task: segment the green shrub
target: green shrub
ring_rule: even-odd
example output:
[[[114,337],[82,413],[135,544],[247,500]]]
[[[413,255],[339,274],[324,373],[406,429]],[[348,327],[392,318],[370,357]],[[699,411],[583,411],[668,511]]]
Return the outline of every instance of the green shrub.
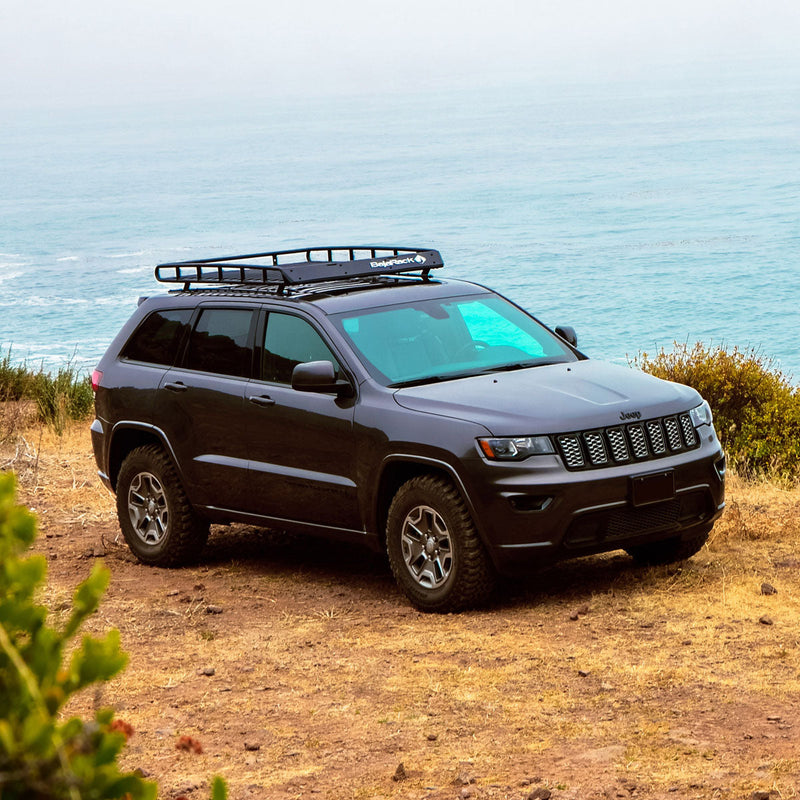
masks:
[[[692,347],[675,343],[673,352],[659,351],[653,358],[642,352],[631,365],[662,378],[692,386],[708,401],[714,414],[715,427],[732,466],[746,476],[763,475],[791,480],[800,478],[800,390],[775,366],[773,361],[754,349],[727,349],[722,346],[707,346],[699,342]]]
[[[54,428],[60,436],[68,421],[84,419],[90,414],[93,403],[93,394],[90,381],[86,376],[81,376],[75,368],[69,364],[60,368],[54,378],[50,373],[39,373],[33,379],[33,394],[36,401],[40,419]]]
[[[41,368],[37,371],[30,370],[25,363],[15,364],[12,360],[11,348],[0,360],[0,401],[10,401],[29,399],[35,402],[40,420],[54,428],[60,436],[68,421],[86,419],[90,414],[93,404],[93,396],[90,379],[69,362],[58,370],[55,376]]]
[[[25,364],[15,364],[12,360],[12,352],[10,348],[7,353],[0,359],[0,401],[17,400],[30,395],[33,376]]]
[[[61,721],[60,712],[71,696],[88,686],[108,680],[121,670],[127,661],[119,646],[119,632],[111,629],[102,639],[84,636],[79,646],[72,645],[84,621],[96,610],[107,585],[110,573],[98,564],[75,592],[70,616],[61,630],[47,624],[47,609],[34,600],[45,579],[46,563],[42,555],[24,555],[34,541],[36,530],[35,518],[28,510],[14,504],[15,479],[12,473],[0,473],[0,796],[5,800],[100,800],[156,798],[157,784],[143,780],[137,773],[121,773],[116,760],[125,742],[125,723],[115,723],[112,709],[100,709],[89,723],[77,717]],[[228,789],[219,777],[213,783],[213,800],[224,800]],[[67,664],[63,662],[66,650],[72,653]]]

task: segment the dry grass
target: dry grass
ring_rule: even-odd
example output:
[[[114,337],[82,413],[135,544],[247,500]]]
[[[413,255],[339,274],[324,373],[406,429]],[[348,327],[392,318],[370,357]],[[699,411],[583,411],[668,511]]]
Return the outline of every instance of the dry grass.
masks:
[[[560,564],[507,587],[489,609],[457,615],[423,615],[405,604],[381,559],[354,548],[238,527],[215,530],[202,564],[182,570],[149,569],[136,564],[116,538],[112,499],[96,481],[86,426],[71,426],[62,439],[31,426],[0,443],[0,462],[20,472],[22,499],[40,513],[40,549],[51,561],[47,601],[57,614],[99,553],[112,571],[112,586],[91,627],[99,631],[118,626],[131,664],[99,697],[83,697],[72,711],[88,711],[97,702],[112,703],[136,731],[124,755],[127,766],[141,766],[159,780],[165,797],[205,797],[209,776],[220,772],[231,782],[231,797],[442,798],[524,798],[537,786],[549,786],[555,798],[747,798],[755,790],[775,790],[775,798],[797,797],[800,776],[798,741],[800,698],[800,554],[797,549],[800,491],[730,478],[727,511],[706,549],[684,565],[642,570],[620,553]],[[201,741],[203,754],[178,752],[174,742],[183,734]],[[776,594],[761,594],[765,581],[778,589]],[[402,761],[406,778],[391,778]],[[222,607],[221,615],[205,612],[210,604]]]

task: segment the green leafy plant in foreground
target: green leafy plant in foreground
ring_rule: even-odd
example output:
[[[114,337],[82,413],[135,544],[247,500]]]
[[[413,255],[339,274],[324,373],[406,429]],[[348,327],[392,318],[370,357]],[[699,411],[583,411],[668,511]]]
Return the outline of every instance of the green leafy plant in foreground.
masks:
[[[800,391],[769,359],[754,349],[727,348],[696,343],[693,347],[675,343],[673,352],[662,350],[652,357],[643,352],[631,362],[633,366],[662,378],[692,386],[708,401],[714,414],[714,424],[731,464],[745,476],[763,475],[793,481],[800,478]]]
[[[68,663],[64,663],[64,652],[76,638],[84,621],[96,610],[107,585],[110,573],[98,564],[75,592],[71,612],[62,630],[47,625],[47,610],[34,599],[45,579],[46,563],[43,555],[25,555],[36,537],[36,519],[28,510],[15,504],[15,479],[12,473],[0,473],[0,796],[5,800],[84,800],[156,798],[157,786],[134,773],[123,773],[116,762],[125,741],[125,733],[114,729],[113,709],[99,709],[91,721],[74,717],[62,721],[58,714],[72,695],[88,686],[110,679],[123,668],[128,657],[120,650],[118,630],[111,630],[102,638],[84,636],[79,646],[74,648]],[[213,800],[224,800],[228,791],[223,780],[216,777],[213,786]]]

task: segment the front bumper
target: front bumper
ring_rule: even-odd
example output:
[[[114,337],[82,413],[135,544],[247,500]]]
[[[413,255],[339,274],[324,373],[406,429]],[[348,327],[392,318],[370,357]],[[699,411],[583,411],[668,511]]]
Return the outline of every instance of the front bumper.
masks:
[[[476,524],[498,570],[506,574],[528,570],[531,566],[570,557],[613,550],[675,536],[695,534],[702,527],[711,528],[724,509],[725,457],[714,435],[695,450],[641,463],[575,472],[567,471],[558,456],[535,456],[516,464],[471,460],[468,491]],[[637,492],[637,479],[649,477],[657,488],[656,494]],[[666,482],[660,476],[669,476],[669,492],[657,487]]]

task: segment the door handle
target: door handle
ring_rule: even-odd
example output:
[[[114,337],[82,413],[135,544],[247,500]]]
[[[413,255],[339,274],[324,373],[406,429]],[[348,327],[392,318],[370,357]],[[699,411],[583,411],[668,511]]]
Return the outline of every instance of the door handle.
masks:
[[[265,394],[260,396],[253,396],[248,399],[252,403],[263,407],[275,405],[275,400]]]
[[[165,389],[175,392],[183,392],[187,390],[188,386],[181,382],[176,382],[174,383],[168,383],[164,385]]]

